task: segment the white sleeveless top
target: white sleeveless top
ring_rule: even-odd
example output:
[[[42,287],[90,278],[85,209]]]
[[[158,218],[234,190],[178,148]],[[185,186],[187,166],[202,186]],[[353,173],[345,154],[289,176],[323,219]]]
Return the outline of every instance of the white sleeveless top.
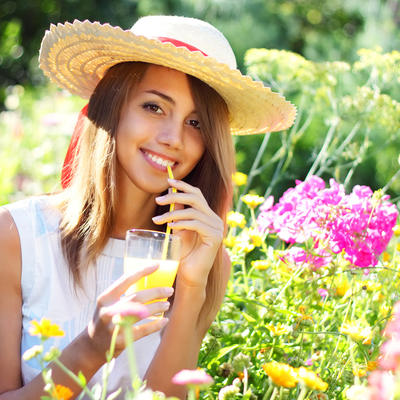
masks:
[[[82,278],[83,288],[75,290],[61,249],[59,228],[60,212],[53,206],[54,196],[41,196],[30,198],[4,206],[11,214],[17,227],[21,241],[22,267],[21,285],[22,291],[22,327],[21,356],[28,349],[40,343],[38,338],[29,334],[30,322],[45,317],[58,324],[65,333],[63,337],[50,338],[46,343],[46,350],[53,346],[63,349],[80,333],[85,329],[95,310],[96,298],[114,281],[123,274],[124,240],[110,239],[99,257]],[[160,333],[154,333],[135,342],[135,349],[138,373],[142,379],[160,343]],[[129,387],[130,383],[128,361],[124,351],[117,359],[109,379],[108,392],[111,393],[120,387]],[[22,377],[24,385],[32,380],[40,371],[40,366],[36,359],[25,361],[21,358]],[[102,368],[91,378],[88,387],[102,381]]]

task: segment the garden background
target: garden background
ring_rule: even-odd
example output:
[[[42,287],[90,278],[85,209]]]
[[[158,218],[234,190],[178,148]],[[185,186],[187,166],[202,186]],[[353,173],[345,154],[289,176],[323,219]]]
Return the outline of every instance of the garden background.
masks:
[[[372,256],[370,264],[360,266],[345,247],[330,251],[329,262],[317,265],[315,259],[286,257],[287,252],[297,248],[314,257],[322,236],[310,233],[302,238],[279,235],[279,227],[270,225],[259,235],[261,208],[258,200],[243,202],[243,195],[249,193],[267,198],[272,195],[276,204],[287,188],[295,187],[295,180],[311,179],[314,183],[305,197],[314,198],[325,189],[311,177],[320,176],[327,184],[330,177],[344,186],[335,191],[338,204],[346,198],[344,191],[365,200],[362,206],[368,214],[366,231],[375,217],[387,219],[388,199],[397,207],[400,197],[399,161],[400,97],[400,1],[396,0],[295,0],[291,1],[265,0],[146,0],[92,1],[65,0],[17,1],[6,0],[0,3],[0,205],[34,194],[58,190],[61,165],[78,112],[86,102],[50,85],[36,65],[41,38],[50,23],[87,19],[116,24],[128,29],[139,16],[153,14],[174,14],[198,17],[210,22],[221,30],[232,44],[241,70],[283,94],[298,107],[296,124],[286,132],[235,138],[238,170],[247,175],[236,181],[234,210],[243,214],[234,215],[227,243],[234,265],[225,303],[218,319],[205,340],[199,363],[213,376],[215,383],[204,398],[226,398],[315,397],[344,398],[346,390],[355,384],[367,385],[371,362],[377,362],[384,339],[383,330],[398,298],[398,250],[395,235],[386,251],[362,232],[356,232],[369,246]],[[297,368],[305,366],[316,373],[329,384],[323,393],[323,386],[309,387],[299,378],[293,386],[275,382],[267,371],[269,363],[274,360]],[[390,238],[395,222],[389,226],[375,226],[385,240]],[[376,193],[354,192],[355,185],[367,185]],[[350,323],[368,331],[357,331],[359,335],[348,335]],[[222,390],[227,387],[233,392],[225,395]]]

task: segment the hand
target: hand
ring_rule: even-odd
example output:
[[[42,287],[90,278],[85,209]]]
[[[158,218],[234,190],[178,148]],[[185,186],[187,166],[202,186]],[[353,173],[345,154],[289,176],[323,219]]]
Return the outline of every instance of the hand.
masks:
[[[88,327],[88,334],[92,345],[98,354],[104,357],[106,352],[109,348],[114,328],[113,317],[121,314],[125,316],[130,315],[135,316],[138,320],[142,319],[137,313],[137,304],[169,297],[173,294],[173,288],[161,287],[139,291],[123,297],[121,297],[128,289],[129,287],[143,277],[154,272],[159,266],[151,266],[143,269],[131,275],[124,275],[116,281],[105,291],[98,297],[96,309],[93,317]],[[163,328],[168,321],[166,318],[160,318],[141,324],[132,326],[133,336],[135,340],[139,339]],[[147,312],[147,316],[149,316],[167,311],[169,307],[169,302],[159,301],[145,305]],[[117,338],[116,345],[116,354],[118,355],[125,347],[123,334],[121,331]]]
[[[190,286],[205,286],[206,285],[209,272],[214,262],[217,252],[221,245],[223,239],[224,225],[221,219],[209,206],[201,191],[197,188],[183,181],[168,179],[169,184],[180,192],[175,193],[171,193],[156,198],[156,202],[161,205],[166,205],[175,203],[175,210],[153,218],[154,223],[159,224],[163,224],[168,223],[173,230],[174,234],[178,234],[182,239],[183,248],[182,255],[178,272],[178,279],[183,280],[184,283]],[[185,205],[190,207],[184,208]]]

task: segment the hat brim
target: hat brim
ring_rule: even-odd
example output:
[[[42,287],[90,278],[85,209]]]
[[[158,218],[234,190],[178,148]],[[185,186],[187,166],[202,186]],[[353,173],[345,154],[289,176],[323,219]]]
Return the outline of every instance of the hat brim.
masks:
[[[118,63],[130,61],[138,61],[156,64],[178,70],[202,80],[217,91],[225,100],[229,109],[231,134],[243,135],[284,130],[293,124],[296,114],[296,108],[282,96],[248,76],[242,75],[240,71],[231,69],[226,65],[212,58],[186,48],[136,35],[130,31],[97,22],[75,21],[71,23],[52,25],[43,38],[39,58],[40,67],[49,78],[60,87],[83,98],[89,98],[99,81],[110,67]]]

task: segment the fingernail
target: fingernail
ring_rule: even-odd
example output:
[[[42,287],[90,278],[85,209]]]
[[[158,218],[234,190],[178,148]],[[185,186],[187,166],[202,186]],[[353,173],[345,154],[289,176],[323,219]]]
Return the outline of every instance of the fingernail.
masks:
[[[164,310],[168,310],[170,306],[170,304],[167,300],[167,302],[163,302],[162,305],[162,309]]]
[[[165,294],[169,297],[174,293],[174,289],[169,287],[168,287],[166,288],[165,289]]]
[[[175,183],[178,181],[176,179],[168,178],[168,182],[171,183]]]
[[[155,221],[159,221],[163,218],[160,216],[155,216],[151,218],[153,219],[151,220]]]

